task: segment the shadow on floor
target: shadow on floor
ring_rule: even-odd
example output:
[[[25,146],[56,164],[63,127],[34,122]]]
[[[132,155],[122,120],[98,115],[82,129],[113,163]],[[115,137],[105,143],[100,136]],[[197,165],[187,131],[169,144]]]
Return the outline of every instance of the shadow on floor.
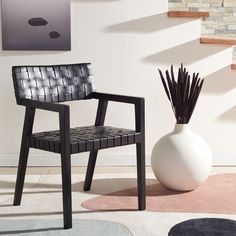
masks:
[[[137,185],[137,179],[135,178],[108,178],[106,179],[94,179],[92,185],[91,189],[88,193],[90,194],[101,195],[108,192],[112,190],[112,192],[118,191],[125,187],[129,188],[136,187]],[[26,182],[24,188],[28,188],[27,189],[23,194],[51,193],[61,192],[62,186],[61,184],[41,183],[32,183]],[[8,189],[12,189],[12,192],[4,192],[0,193],[0,195],[9,195],[14,194],[15,182],[7,181],[0,181],[0,186],[3,190],[4,188]],[[82,182],[75,182],[72,186],[72,191],[75,192],[84,192],[83,189],[84,181],[80,181]],[[156,180],[154,179],[147,179],[146,182],[148,184],[152,184],[156,182]],[[40,188],[40,191],[35,190]],[[35,191],[30,191],[30,189],[34,190]],[[48,189],[46,190],[41,190],[43,189]]]
[[[91,190],[85,193],[96,195],[107,195],[111,194],[117,196],[131,196],[129,195],[124,195],[123,190],[126,189],[132,189],[131,194],[134,196],[138,195],[137,194],[137,179],[135,178],[109,178],[105,179],[94,179],[92,185]],[[25,194],[39,194],[56,193],[61,192],[61,186],[60,184],[39,184],[32,185],[31,189],[44,188],[48,189],[46,190],[34,191],[30,191],[30,189],[29,189],[25,192],[23,192],[23,196]],[[155,196],[153,192],[149,191],[149,187],[156,185],[156,187],[158,194],[165,195],[171,195],[181,193],[179,192],[178,192],[166,189],[159,184],[156,179],[146,179],[147,192],[147,196]],[[77,182],[73,184],[72,185],[72,191],[75,192],[84,192],[83,189],[84,183],[83,181],[81,182]],[[14,194],[14,192],[10,192],[8,193],[0,193],[0,195]],[[55,188],[60,190],[54,190],[50,188]]]
[[[137,199],[137,178],[109,178],[107,179],[95,179],[92,186],[91,191],[87,192],[87,194],[96,195],[107,196],[116,197],[114,196],[125,197],[133,197]],[[179,192],[167,189],[158,183],[156,179],[147,179],[146,182],[147,188],[146,193],[147,197],[165,196],[178,195],[184,192]],[[6,218],[11,217],[39,216],[56,215],[60,215],[63,213],[60,211],[58,212],[32,212],[12,213],[0,214],[0,218],[5,216]],[[132,209],[126,209],[122,208],[116,209],[104,209],[92,211],[86,211],[88,210],[80,211],[73,211],[73,214],[85,214],[93,212],[101,212],[132,211],[138,211],[138,208]],[[73,187],[73,192],[78,192],[78,194],[83,193],[83,186],[84,182],[78,182],[73,184],[72,189]],[[32,194],[42,193],[47,194],[55,191],[48,191],[38,192],[36,191]],[[11,207],[13,205],[0,205],[0,207],[7,207],[7,206]],[[44,186],[48,188],[47,184],[43,185],[40,187]]]
[[[133,178],[119,179],[116,178],[112,179],[98,179],[94,180],[93,186],[90,191],[89,194],[99,195],[114,196],[131,196],[136,197],[137,195],[137,180]],[[159,183],[158,183],[156,179],[147,179],[146,182],[146,195],[149,196],[167,196],[172,195],[181,194],[184,192],[175,191],[168,189],[164,187]],[[82,187],[80,185],[84,183],[82,183],[78,183],[73,186],[77,189]],[[111,191],[109,193],[109,186],[113,186]],[[115,190],[114,186],[118,186]],[[122,190],[121,188],[120,186],[122,186]]]
[[[106,179],[94,179],[92,185],[91,189],[88,193],[87,191],[88,194],[100,195],[109,194],[109,192],[116,192],[122,190],[120,189],[135,188],[137,187],[137,179],[135,178],[108,178]],[[72,188],[74,192],[79,191],[79,192],[83,192],[83,188],[84,182],[76,182],[78,183],[74,183]],[[146,179],[146,184],[148,185],[158,182],[154,179]]]
[[[48,184],[35,183],[25,182],[24,187],[25,188],[41,188],[56,189],[61,188],[61,184],[57,184],[47,183]],[[3,189],[14,189],[15,187],[15,180],[14,182],[12,181],[6,181],[0,180],[0,188]]]
[[[87,193],[93,195],[102,195],[125,196],[137,196],[137,179],[135,178],[109,178],[105,179],[94,179],[92,185],[91,190],[85,193]],[[157,193],[162,196],[163,195],[170,195],[182,193],[176,191],[168,190],[158,183],[156,179],[146,179],[147,192],[147,196],[156,196]],[[56,193],[61,192],[61,187],[61,185],[49,184],[36,184],[31,188],[34,189],[41,188],[45,188],[50,189],[50,186],[54,186],[52,187],[58,186],[60,190],[30,191],[23,192],[23,194],[39,194]],[[84,192],[83,189],[84,182],[77,182],[73,184],[72,185],[72,191],[75,192]],[[124,195],[123,191],[124,189],[128,189],[130,190],[128,194],[132,194],[130,195]],[[153,189],[153,185],[157,186],[155,188],[157,192],[153,193],[150,189]],[[15,194],[12,192],[8,192],[10,193],[0,193],[0,195]],[[127,194],[127,192],[124,193]]]
[[[28,233],[26,234],[33,233],[46,232],[58,230],[64,230],[64,228],[62,227],[53,227],[49,228],[45,228],[28,230],[23,230],[7,231],[0,231],[0,235],[9,235],[13,234],[14,235],[19,234],[23,234]]]
[[[2,204],[1,203],[0,208],[6,207],[10,207],[14,205],[12,204]]]
[[[54,193],[58,193],[62,191],[58,190],[57,191],[55,190],[49,191],[51,190],[46,190],[44,191],[25,191],[24,190],[23,195],[26,194],[41,194]],[[6,192],[0,193],[0,196],[9,195],[14,195],[14,191],[12,192]],[[1,208],[1,204],[0,206]]]

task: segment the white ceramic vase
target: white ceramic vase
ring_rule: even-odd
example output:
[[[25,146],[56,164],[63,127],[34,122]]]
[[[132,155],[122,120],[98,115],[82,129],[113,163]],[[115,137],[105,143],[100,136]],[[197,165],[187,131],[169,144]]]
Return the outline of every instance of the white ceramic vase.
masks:
[[[176,124],[173,132],[170,133],[161,138],[155,145],[152,152],[151,163],[153,171],[156,177],[161,184],[170,189],[181,191],[189,191],[194,189],[204,182],[208,176],[211,170],[212,164],[212,154],[210,149],[207,143],[199,136],[192,132],[188,124]]]

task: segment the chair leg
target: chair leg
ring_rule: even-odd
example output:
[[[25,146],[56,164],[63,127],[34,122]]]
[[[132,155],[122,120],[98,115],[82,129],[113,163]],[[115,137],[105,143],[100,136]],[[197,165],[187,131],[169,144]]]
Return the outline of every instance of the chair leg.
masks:
[[[138,143],[136,144],[137,160],[137,169],[138,195],[138,206],[139,210],[145,210],[146,208],[146,190],[145,167],[145,144],[143,143]]]
[[[89,191],[91,187],[94,171],[97,158],[98,151],[91,151],[90,153],[88,165],[86,175],[84,186],[84,191]]]
[[[28,158],[29,150],[29,142],[28,138],[32,133],[33,124],[35,115],[35,108],[26,107],[25,111],[25,115],[23,131],[22,136],[20,154],[18,168],[16,184],[15,189],[14,200],[13,205],[20,205],[21,201],[24,183],[26,170]]]
[[[28,144],[27,146],[25,140],[22,140],[21,149],[20,154],[18,167],[16,184],[15,188],[14,201],[13,205],[15,206],[20,205],[22,196],[23,189],[25,177],[26,170],[28,158],[29,150]]]
[[[62,153],[61,158],[62,177],[63,201],[63,211],[64,223],[64,227],[65,229],[69,229],[72,228],[72,199],[71,194],[72,196],[71,189],[71,160],[70,155],[63,155]]]

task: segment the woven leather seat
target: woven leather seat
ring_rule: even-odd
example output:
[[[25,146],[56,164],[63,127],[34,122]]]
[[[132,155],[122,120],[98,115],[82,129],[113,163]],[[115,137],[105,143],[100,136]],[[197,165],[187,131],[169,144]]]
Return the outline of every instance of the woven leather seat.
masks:
[[[99,148],[102,149],[126,145],[135,144],[136,148],[138,199],[138,206],[139,210],[144,210],[146,206],[145,164],[145,124],[144,99],[137,97],[109,94],[96,92],[95,82],[92,67],[90,63],[82,63],[80,64],[63,65],[17,66],[12,67],[12,73],[17,104],[25,107],[25,115],[16,183],[14,199],[14,205],[20,205],[21,201],[26,170],[29,152],[30,147],[51,152],[59,153],[61,157],[62,183],[63,203],[64,229],[72,228],[72,210],[71,187],[71,154],[79,153],[88,151],[90,152],[84,187],[84,191],[90,191]],[[59,104],[63,101],[95,99],[99,101],[94,125],[90,126],[74,128],[70,128],[70,106],[65,104]],[[104,126],[107,108],[110,101],[124,103],[133,104],[135,113],[135,130]],[[33,129],[35,114],[38,109],[54,112],[58,113],[60,130],[32,133]],[[128,114],[125,115],[129,118]]]
[[[79,127],[70,129],[70,144],[71,154],[82,152],[90,151],[107,148],[115,147],[124,145],[133,144],[140,140],[140,133],[138,133],[133,130],[117,128],[112,127],[108,126],[89,126],[85,127]],[[39,149],[47,151],[59,153],[61,152],[60,141],[60,130],[51,131],[36,133],[32,134],[30,142],[30,146],[33,148]]]

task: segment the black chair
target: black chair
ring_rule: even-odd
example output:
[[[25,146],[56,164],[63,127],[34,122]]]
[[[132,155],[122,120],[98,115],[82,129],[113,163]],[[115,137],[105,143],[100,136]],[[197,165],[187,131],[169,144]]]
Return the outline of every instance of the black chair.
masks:
[[[90,191],[98,150],[103,149],[132,144],[136,144],[137,158],[138,194],[138,206],[139,210],[144,210],[146,205],[145,198],[145,136],[144,113],[144,98],[107,94],[95,92],[94,82],[91,64],[86,64],[57,65],[47,66],[13,66],[12,73],[17,104],[25,106],[25,115],[21,146],[18,169],[14,199],[14,205],[20,205],[24,182],[29,151],[29,148],[34,148],[61,154],[62,185],[63,193],[63,206],[64,228],[68,229],[72,227],[71,177],[71,154],[90,151],[89,159],[84,186],[85,191]],[[69,106],[64,104],[57,104],[61,102],[82,99],[99,99],[95,125],[70,129],[70,119]],[[104,124],[108,101],[110,101],[135,104],[135,130],[117,128],[104,126]],[[59,113],[59,118],[60,130],[37,133],[32,133],[35,113],[36,109],[40,109]]]

